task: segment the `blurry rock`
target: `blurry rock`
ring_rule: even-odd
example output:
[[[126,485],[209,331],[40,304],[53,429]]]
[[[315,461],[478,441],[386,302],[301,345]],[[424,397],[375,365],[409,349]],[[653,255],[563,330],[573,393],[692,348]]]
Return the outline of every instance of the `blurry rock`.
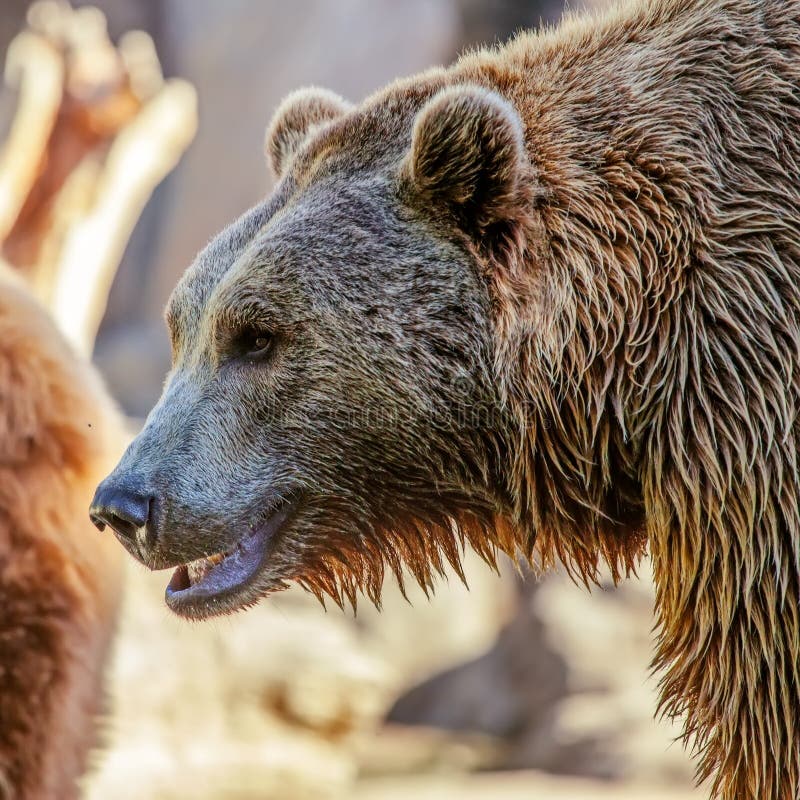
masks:
[[[435,728],[410,727],[394,724],[384,727],[374,736],[365,741],[357,754],[359,769],[359,784],[381,775],[412,776],[446,773],[462,773],[488,769],[498,760],[498,742],[494,738],[477,734],[462,733],[458,734]]]
[[[362,633],[395,667],[397,678],[392,701],[405,686],[469,659],[486,650],[496,638],[498,632],[514,611],[514,586],[507,578],[498,576],[474,552],[466,552],[463,562],[466,585],[452,572],[439,581],[434,595],[428,599],[411,578],[406,581],[407,601],[401,594],[392,578],[387,579],[383,595],[383,605],[381,613],[367,603],[360,607],[355,621]]]
[[[396,701],[387,718],[390,723],[416,724],[495,736],[505,743],[494,766],[509,769],[535,768],[558,774],[589,776],[605,780],[643,780],[655,784],[690,785],[693,772],[687,753],[673,741],[679,736],[680,726],[653,719],[657,704],[655,679],[648,677],[652,623],[652,590],[648,564],[642,564],[643,579],[630,579],[616,588],[608,582],[588,592],[560,574],[547,575],[541,583],[529,582],[520,589],[517,611],[491,648],[478,658],[441,673],[410,689]]]
[[[534,610],[532,601],[540,585],[533,580],[522,586],[519,609],[500,634],[493,647],[476,659],[449,669],[413,688],[398,699],[387,716],[387,722],[405,724],[420,723],[456,731],[479,731],[495,737],[513,738],[528,726],[531,720],[543,720],[567,693],[566,676],[567,666],[562,656],[550,646],[545,637],[545,625]]]
[[[364,782],[349,800],[466,800],[705,800],[709,794],[685,788],[654,788],[646,783],[611,784],[581,779],[556,778],[542,773],[532,771],[516,773],[484,773],[479,775],[445,774],[430,776],[396,776]]]
[[[551,742],[552,771],[646,782],[651,785],[692,785],[694,770],[688,755],[679,740],[682,725],[667,719],[654,719],[658,702],[657,677],[650,674],[649,665],[653,650],[653,588],[649,562],[644,561],[639,569],[640,577],[628,579],[615,588],[608,579],[589,593],[558,573],[545,581],[535,600],[535,610],[545,622],[547,641],[563,656],[568,665],[568,695],[557,707],[554,723],[547,735]],[[530,753],[540,753],[539,735],[532,724],[525,736],[519,738],[513,765],[530,764]],[[581,754],[580,760],[568,756],[576,747]]]

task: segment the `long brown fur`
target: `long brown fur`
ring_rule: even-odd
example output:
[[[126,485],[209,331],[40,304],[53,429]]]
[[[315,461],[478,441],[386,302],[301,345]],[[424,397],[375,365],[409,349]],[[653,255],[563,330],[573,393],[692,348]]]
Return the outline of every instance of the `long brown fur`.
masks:
[[[752,2],[656,0],[621,5],[595,19],[575,17],[554,31],[521,36],[508,47],[469,54],[450,71],[423,76],[435,86],[468,82],[496,90],[513,104],[525,124],[527,148],[535,171],[534,194],[493,249],[474,248],[493,285],[496,357],[503,395],[515,413],[517,429],[511,474],[513,544],[546,566],[560,560],[580,578],[592,582],[603,559],[618,578],[629,572],[648,544],[655,568],[658,646],[653,666],[661,672],[662,711],[686,719],[685,731],[700,759],[698,779],[712,778],[712,794],[726,800],[800,798],[800,532],[797,407],[800,393],[800,4],[791,0]],[[415,574],[426,586],[443,561],[431,553],[454,551],[453,528],[440,523],[416,538],[395,530]],[[346,587],[355,580],[376,595],[380,568],[353,573],[353,562],[371,562],[356,546],[336,576]],[[514,550],[487,527],[454,529],[484,553],[487,541]],[[412,96],[424,85],[416,80],[387,91]],[[332,132],[307,152],[309,160],[337,134]]]
[[[68,349],[52,322],[17,282],[0,268],[0,796],[6,800],[67,800],[78,797],[78,780],[86,768],[88,755],[96,742],[99,716],[104,704],[102,678],[118,604],[121,576],[119,553],[110,541],[103,541],[84,517],[93,486],[123,442],[118,420],[93,372]]]
[[[520,302],[516,288],[499,285],[497,325],[508,402],[519,405],[520,438],[514,469],[519,519],[537,532],[537,546],[547,561],[561,559],[591,580],[601,556],[616,570],[629,567],[643,538],[624,539],[608,521],[626,520],[648,539],[655,570],[658,646],[654,666],[661,671],[662,709],[683,718],[700,760],[699,779],[713,778],[712,794],[728,800],[759,798],[794,800],[800,795],[800,536],[797,407],[800,397],[800,2],[699,2],[662,0],[620,8],[591,23],[575,19],[553,33],[519,39],[504,51],[467,56],[457,72],[502,87],[526,121],[529,149],[545,199],[536,208],[544,235],[518,238],[520,246],[503,254],[503,274],[517,270],[522,287],[545,302]],[[530,274],[531,241],[542,250],[547,270]]]

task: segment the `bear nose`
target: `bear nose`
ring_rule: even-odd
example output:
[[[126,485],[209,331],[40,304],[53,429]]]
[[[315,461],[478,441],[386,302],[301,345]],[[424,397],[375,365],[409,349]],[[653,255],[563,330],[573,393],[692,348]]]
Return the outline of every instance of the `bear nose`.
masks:
[[[121,537],[135,544],[140,531],[144,529],[145,541],[152,537],[152,526],[147,524],[150,522],[153,499],[150,495],[141,493],[104,482],[97,489],[89,511],[91,521],[101,531],[107,526],[111,528]]]

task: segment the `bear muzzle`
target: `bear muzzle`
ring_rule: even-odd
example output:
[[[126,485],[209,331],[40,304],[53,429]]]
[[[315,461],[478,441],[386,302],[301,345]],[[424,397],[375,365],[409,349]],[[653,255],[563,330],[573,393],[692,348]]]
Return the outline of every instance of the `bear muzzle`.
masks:
[[[142,492],[117,483],[112,476],[99,485],[96,491],[90,507],[90,519],[97,528],[102,531],[107,527],[111,528],[117,538],[130,554],[146,565],[151,566],[151,554],[158,539],[155,510],[156,498],[148,492]]]

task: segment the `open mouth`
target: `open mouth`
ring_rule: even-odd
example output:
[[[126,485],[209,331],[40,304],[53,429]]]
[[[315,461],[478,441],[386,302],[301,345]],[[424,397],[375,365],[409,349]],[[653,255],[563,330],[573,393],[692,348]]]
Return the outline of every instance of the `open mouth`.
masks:
[[[232,549],[178,566],[174,572],[165,592],[165,600],[170,609],[182,616],[200,618],[235,610],[251,603],[258,599],[253,587],[273,551],[279,533],[291,515],[295,505],[285,501],[262,522],[251,530]]]

